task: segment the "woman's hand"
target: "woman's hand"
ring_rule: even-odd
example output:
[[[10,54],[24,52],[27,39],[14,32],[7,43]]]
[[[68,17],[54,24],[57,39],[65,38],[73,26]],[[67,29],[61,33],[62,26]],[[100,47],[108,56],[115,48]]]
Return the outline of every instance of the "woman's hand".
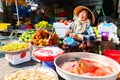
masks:
[[[77,38],[77,34],[75,33],[70,33],[69,36],[75,39]]]
[[[68,31],[67,29],[65,33],[67,34],[65,35],[68,35],[72,32],[69,28]]]
[[[77,38],[78,40],[82,41],[83,39],[83,35],[79,34],[78,33]]]

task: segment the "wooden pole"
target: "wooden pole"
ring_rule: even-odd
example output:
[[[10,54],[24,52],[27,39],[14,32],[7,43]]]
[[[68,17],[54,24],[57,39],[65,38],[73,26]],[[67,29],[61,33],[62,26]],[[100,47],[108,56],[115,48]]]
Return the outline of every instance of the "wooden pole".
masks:
[[[15,0],[16,9],[17,15],[17,20],[19,24],[20,22],[19,16],[18,7],[17,0]]]

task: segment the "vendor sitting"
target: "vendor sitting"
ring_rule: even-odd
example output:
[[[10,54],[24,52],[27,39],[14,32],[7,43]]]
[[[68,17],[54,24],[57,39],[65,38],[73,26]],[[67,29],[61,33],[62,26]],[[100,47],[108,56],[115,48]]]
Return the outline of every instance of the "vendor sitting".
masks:
[[[95,20],[95,18],[91,10],[86,7],[82,6],[79,6],[75,8],[73,13],[74,15],[74,21],[69,28],[69,29],[66,30],[66,36],[69,36],[67,37],[63,40],[63,43],[62,48],[65,49],[69,47],[67,46],[71,47],[68,49],[71,51],[90,51],[88,52],[92,51],[92,46],[91,42],[95,40],[96,38],[96,36],[92,27],[91,24],[94,24]],[[68,37],[74,40],[75,40],[76,44],[77,43],[75,47],[73,46],[70,45],[70,46],[65,42]],[[76,50],[77,48],[76,47],[79,43],[79,47],[78,45],[79,49],[77,50]]]

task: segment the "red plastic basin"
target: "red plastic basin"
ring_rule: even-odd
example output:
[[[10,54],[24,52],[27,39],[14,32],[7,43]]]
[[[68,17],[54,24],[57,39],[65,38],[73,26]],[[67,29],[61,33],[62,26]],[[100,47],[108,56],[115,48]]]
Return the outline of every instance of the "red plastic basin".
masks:
[[[32,51],[33,55],[38,59],[44,61],[53,61],[55,57],[60,56],[58,55],[64,54],[64,51],[61,49],[57,47],[42,47],[44,48],[39,48]]]
[[[113,50],[107,49],[109,50],[104,50],[104,55],[115,60],[116,61],[120,64],[120,50]]]

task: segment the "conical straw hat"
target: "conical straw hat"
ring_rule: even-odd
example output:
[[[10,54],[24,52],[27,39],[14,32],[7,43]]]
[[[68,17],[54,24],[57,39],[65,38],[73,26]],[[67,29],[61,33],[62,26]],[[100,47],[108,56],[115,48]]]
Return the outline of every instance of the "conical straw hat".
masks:
[[[91,14],[92,18],[91,20],[93,25],[95,22],[95,17],[92,11],[88,8],[84,6],[79,6],[75,8],[73,12],[73,15],[76,16],[77,16],[80,11],[84,9],[88,10]]]

